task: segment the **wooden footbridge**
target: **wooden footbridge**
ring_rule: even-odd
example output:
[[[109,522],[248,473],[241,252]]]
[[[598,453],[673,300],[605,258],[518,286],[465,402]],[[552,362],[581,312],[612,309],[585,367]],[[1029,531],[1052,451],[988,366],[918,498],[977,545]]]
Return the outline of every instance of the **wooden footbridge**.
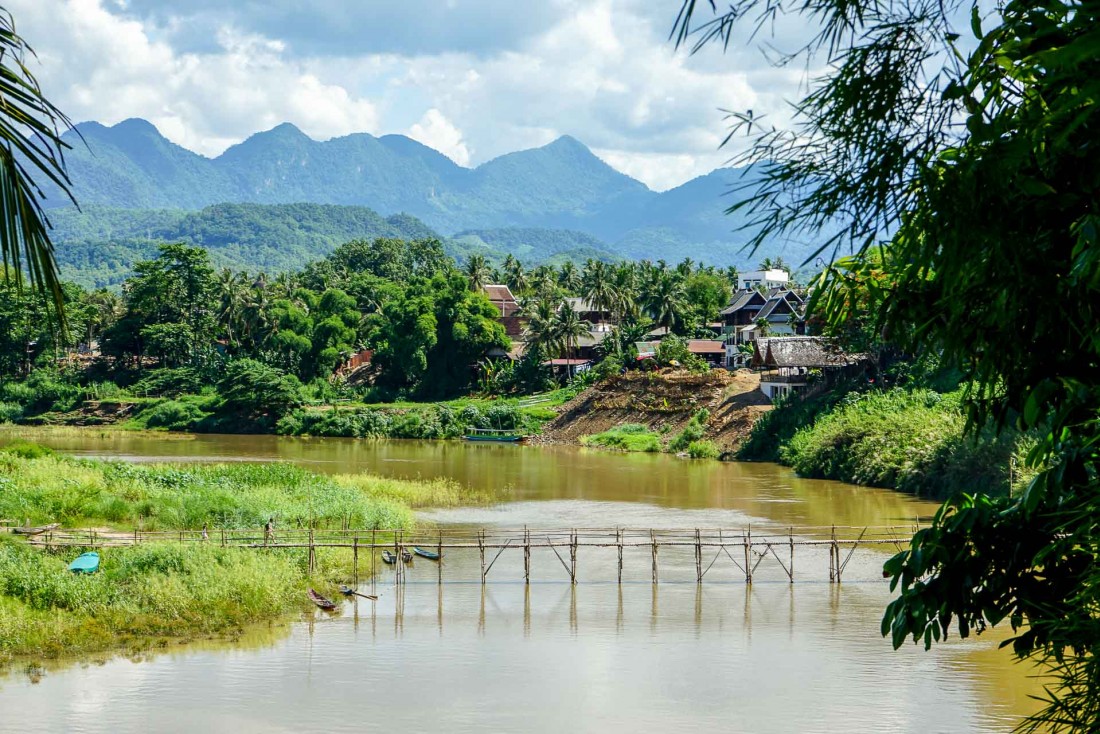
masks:
[[[800,569],[800,576],[824,580],[820,562],[821,550],[828,550],[828,582],[839,583],[857,549],[877,547],[893,552],[903,549],[919,525],[854,527],[822,526],[762,530],[755,528],[634,529],[624,528],[513,529],[491,528],[448,528],[431,531],[360,529],[327,530],[278,528],[270,534],[261,529],[109,532],[94,530],[47,530],[29,541],[48,548],[109,548],[151,543],[206,543],[271,551],[281,549],[307,549],[309,570],[315,569],[317,549],[349,549],[356,584],[363,570],[373,579],[381,566],[378,555],[386,549],[399,559],[392,565],[394,583],[406,583],[408,571],[401,555],[417,548],[439,554],[440,562],[422,559],[421,563],[435,565],[436,581],[443,583],[447,567],[461,567],[467,574],[473,563],[447,563],[460,555],[480,559],[480,583],[487,583],[495,565],[504,556],[522,555],[524,583],[532,582],[532,550],[551,551],[550,567],[557,569],[549,580],[578,583],[578,551],[608,553],[616,563],[617,583],[623,583],[624,551],[629,551],[635,564],[639,551],[646,555],[653,585],[660,582],[661,559],[676,554],[679,581],[691,581],[683,575],[685,551],[691,551],[694,562],[694,580],[700,584],[717,564],[731,564],[749,585],[763,563],[780,570],[789,583],[795,582],[796,557],[808,556],[809,573]],[[470,582],[474,578],[452,578],[448,580]]]

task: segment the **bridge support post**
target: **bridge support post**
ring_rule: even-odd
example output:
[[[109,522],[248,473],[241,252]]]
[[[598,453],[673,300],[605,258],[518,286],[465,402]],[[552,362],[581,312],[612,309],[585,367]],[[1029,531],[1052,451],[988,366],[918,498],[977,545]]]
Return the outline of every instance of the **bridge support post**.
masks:
[[[442,584],[442,569],[443,565],[442,554],[442,532],[439,531],[437,546],[437,583]]]
[[[524,528],[524,568],[525,584],[529,585],[530,581],[530,534],[526,525]]]
[[[481,581],[484,586],[486,582],[485,551],[484,546],[484,531],[479,529],[478,536],[478,543],[480,556],[481,570]]]
[[[359,584],[359,573],[358,550],[358,534],[356,533],[353,538],[353,579],[355,587],[357,588]]]
[[[571,533],[570,544],[570,570],[571,584],[576,584],[576,564],[577,544],[578,540],[575,528]]]
[[[659,579],[658,570],[658,546],[654,531],[651,529],[651,548],[652,582],[654,585],[658,584]]]
[[[742,540],[744,553],[744,558],[746,578],[746,584],[751,585],[752,581],[752,574],[750,560],[751,536],[751,528],[747,533],[743,534]]]
[[[702,551],[700,530],[696,527],[695,534],[695,557],[697,577],[697,583],[701,583],[703,579],[702,562]]]
[[[617,544],[618,560],[618,575],[617,580],[620,586],[622,582],[623,560],[623,532],[621,528],[617,528],[616,531]],[[620,599],[620,605],[621,603],[621,597]]]
[[[790,560],[789,573],[790,583],[794,583],[794,552],[793,531],[793,527],[789,527],[789,538]]]

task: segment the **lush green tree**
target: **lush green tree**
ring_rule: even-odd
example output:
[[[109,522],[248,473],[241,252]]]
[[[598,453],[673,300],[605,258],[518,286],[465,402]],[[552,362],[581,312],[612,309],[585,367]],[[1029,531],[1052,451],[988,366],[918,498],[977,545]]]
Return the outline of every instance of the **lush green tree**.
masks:
[[[251,359],[230,360],[217,386],[227,410],[245,417],[275,419],[302,404],[301,384],[297,379],[275,368]]]
[[[374,364],[379,368],[378,384],[395,389],[406,390],[423,397],[443,397],[459,393],[473,382],[478,363],[484,360],[491,351],[507,349],[511,346],[502,326],[497,322],[498,311],[483,293],[471,292],[463,276],[456,272],[447,275],[439,274],[432,278],[414,280],[403,294],[386,304],[380,313],[369,317],[368,340],[375,348]]]
[[[555,338],[555,342],[562,347],[567,358],[575,358],[580,337],[588,336],[591,325],[588,321],[581,319],[577,311],[567,303],[562,302],[557,309],[551,323],[551,328]],[[574,373],[574,368],[570,368],[570,373]]]
[[[607,264],[601,261],[589,259],[583,269],[581,279],[581,292],[584,297],[597,311],[610,310],[616,301],[615,287],[612,273]]]
[[[684,288],[687,301],[693,312],[696,323],[705,327],[707,323],[717,319],[719,311],[728,304],[731,294],[731,289],[726,278],[706,270],[699,270],[686,277]]]
[[[202,249],[181,244],[161,245],[157,259],[138,263],[135,267],[136,275],[127,282],[125,292],[126,312],[104,335],[104,352],[115,356],[140,358],[146,355],[158,357],[175,366],[200,361],[210,354],[216,334],[215,280],[208,253]]]
[[[559,267],[558,280],[559,285],[566,291],[571,294],[576,294],[581,286],[581,280],[576,267],[572,260],[567,260]]]
[[[753,213],[754,243],[796,232],[822,234],[821,252],[851,245],[857,254],[841,269],[828,269],[817,286],[813,307],[837,324],[868,296],[875,329],[908,351],[934,354],[965,377],[970,430],[1013,423],[1042,436],[1027,459],[1037,475],[1018,496],[990,499],[980,486],[945,503],[931,526],[916,533],[909,548],[885,564],[898,598],[888,607],[881,630],[898,646],[910,637],[930,647],[955,628],[961,636],[1006,622],[1016,633],[1011,642],[1017,655],[1046,662],[1059,677],[1033,727],[1053,731],[1091,732],[1100,729],[1100,525],[1100,346],[1095,327],[1100,296],[1100,146],[1100,5],[1082,2],[1044,4],[1015,0],[997,4],[902,2],[797,2],[783,9],[815,17],[820,30],[791,61],[819,70],[796,108],[796,128],[771,128],[748,112],[734,116],[754,143],[740,163],[761,163],[761,184],[739,208]],[[738,0],[702,21],[703,4],[686,1],[676,30],[678,40],[728,41],[744,22],[770,14],[759,0]],[[885,265],[890,272],[880,290],[874,273]],[[885,237],[888,258],[876,258],[878,243]],[[955,28],[956,21],[969,17],[969,28]]]

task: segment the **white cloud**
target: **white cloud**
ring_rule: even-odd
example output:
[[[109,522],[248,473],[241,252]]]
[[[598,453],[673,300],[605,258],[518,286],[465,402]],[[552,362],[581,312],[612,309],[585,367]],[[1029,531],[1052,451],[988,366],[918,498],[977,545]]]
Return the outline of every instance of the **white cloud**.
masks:
[[[183,6],[144,0],[127,10],[114,0],[8,0],[19,29],[40,52],[39,76],[47,92],[73,119],[94,119],[109,124],[131,116],[148,118],[172,140],[210,156],[257,131],[288,121],[319,140],[354,132],[404,132],[465,165],[475,165],[505,152],[541,145],[564,133],[575,136],[617,167],[657,188],[668,188],[723,164],[734,152],[718,150],[726,131],[720,109],[747,109],[783,122],[788,114],[783,99],[795,93],[801,72],[769,68],[752,50],[733,49],[726,57],[709,52],[694,57],[673,49],[666,37],[674,12],[637,0],[556,0],[538,30],[517,18],[500,22],[517,29],[515,38],[477,47],[478,34],[464,33],[461,45],[428,44],[427,50],[378,42],[386,26],[360,25],[361,54],[347,38],[333,51],[303,52],[303,32],[287,20],[281,27],[272,19],[297,17],[289,0],[278,0],[279,13],[262,17],[262,2],[228,6],[211,0]],[[493,3],[465,0],[447,5],[446,22],[486,23]],[[336,0],[327,0],[317,7],[318,29],[339,22]],[[202,30],[203,44],[180,40],[187,27]],[[155,13],[134,14],[138,5],[157,8]]]
[[[410,127],[408,136],[443,153],[462,166],[468,166],[470,162],[470,153],[463,139],[462,131],[455,127],[436,107],[427,111],[421,120]]]

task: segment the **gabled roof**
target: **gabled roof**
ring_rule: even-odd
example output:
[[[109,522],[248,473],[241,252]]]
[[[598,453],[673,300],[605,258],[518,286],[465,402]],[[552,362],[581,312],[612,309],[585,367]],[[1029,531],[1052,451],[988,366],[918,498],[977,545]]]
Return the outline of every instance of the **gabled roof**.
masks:
[[[508,285],[503,284],[492,284],[481,287],[491,301],[515,302],[516,300]]]
[[[688,351],[694,354],[725,354],[725,346],[723,341],[719,340],[711,340],[693,339],[687,341],[687,347]]]
[[[579,297],[568,297],[563,300],[576,312],[579,313],[607,313],[610,309],[597,309],[589,300]]]
[[[758,308],[763,306],[766,301],[765,297],[755,289],[749,289],[736,292],[727,307],[720,311],[720,315],[728,315],[746,308]]]
[[[753,366],[768,369],[793,368],[817,368],[843,366],[859,361],[858,355],[848,355],[827,339],[821,337],[799,336],[786,337],[760,338],[754,342],[755,349],[752,361]]]

